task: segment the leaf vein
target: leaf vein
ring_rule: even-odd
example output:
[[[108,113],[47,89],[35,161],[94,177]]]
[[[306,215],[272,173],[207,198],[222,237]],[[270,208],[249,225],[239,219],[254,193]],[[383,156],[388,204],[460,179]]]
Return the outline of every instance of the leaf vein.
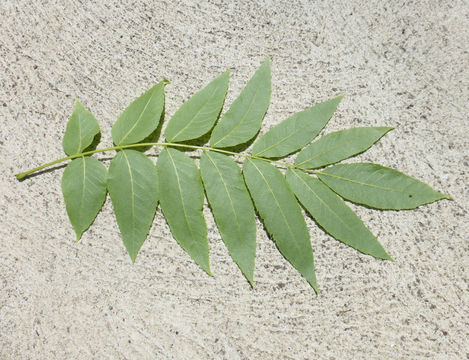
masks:
[[[374,188],[390,191],[397,192],[405,193],[406,191],[381,186],[368,183],[361,182],[357,180],[352,179],[339,176],[324,172],[320,172],[322,173],[318,173],[318,175],[324,175],[335,178],[345,181],[347,181],[358,184],[358,185],[367,186]]]
[[[133,176],[128,158],[124,151],[122,151],[122,153],[125,159],[128,168],[130,180],[131,192],[131,209],[132,229],[132,243],[131,245],[133,250],[135,243],[134,239],[135,231],[135,198],[134,185]]]

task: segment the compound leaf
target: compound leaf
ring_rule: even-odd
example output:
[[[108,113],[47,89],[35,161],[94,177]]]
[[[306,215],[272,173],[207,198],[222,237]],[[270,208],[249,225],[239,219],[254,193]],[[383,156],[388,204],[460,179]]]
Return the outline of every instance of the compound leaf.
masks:
[[[243,171],[245,180],[256,208],[264,222],[266,229],[272,236],[279,250],[288,261],[295,267],[314,289],[317,293],[317,286],[315,273],[313,252],[307,227],[299,205],[281,172],[274,166],[263,161],[247,158],[244,164]]]
[[[338,162],[362,152],[369,148],[377,141],[388,132],[394,128],[390,127],[360,127],[334,132],[326,135],[322,137],[302,150],[295,159],[295,165],[307,169],[312,169],[322,167],[326,165]]]
[[[260,129],[261,123],[268,108],[270,100],[271,90],[270,60],[267,58],[255,73],[237,98],[215,127],[211,136],[210,141],[211,146],[218,148],[231,147],[245,143],[253,138]]]
[[[159,183],[160,205],[174,237],[180,245],[192,258],[198,265],[210,275],[212,275],[209,264],[209,253],[206,224],[202,212],[204,200],[204,192],[199,171],[192,159],[180,151],[170,148],[165,148],[160,154],[157,164]]]
[[[343,200],[319,180],[297,170],[288,169],[286,173],[286,178],[288,183],[300,202],[307,211],[323,229],[336,239],[350,246],[363,253],[368,254],[381,259],[391,260],[391,258],[384,249],[373,234],[367,228],[356,214],[347,206]]]
[[[113,140],[116,145],[124,145],[137,143],[149,136],[158,126],[164,106],[164,86],[169,81],[163,80],[136,99],[123,111],[113,126],[111,131]]]
[[[343,96],[336,98],[320,103],[293,115],[277,125],[266,133],[255,142],[253,149],[253,155],[269,158],[280,158],[288,155],[300,149],[315,138],[331,118]]]
[[[88,229],[101,209],[106,197],[107,190],[106,185],[107,171],[104,165],[94,158],[90,157],[80,157],[70,162],[65,169],[62,179],[62,190],[68,215],[76,234],[76,240],[79,241],[84,231]]]
[[[110,164],[108,178],[108,188],[123,241],[132,261],[135,262],[136,257],[147,236],[155,215],[157,204],[158,181],[156,168],[152,161],[146,156],[140,152],[133,150],[124,150],[117,153],[117,154]]]
[[[378,209],[392,209],[396,210],[405,209],[412,209],[424,204],[430,203],[445,198],[449,198],[448,196],[436,191],[426,184],[393,169],[370,163],[355,163],[353,164],[341,164],[330,167],[317,174],[320,180],[342,197],[355,203]]]
[[[237,164],[230,157],[214,152],[203,152],[200,161],[200,168],[201,174],[206,191],[209,203],[222,238],[226,245],[232,258],[237,264],[249,282],[253,285],[253,280],[256,246],[256,226],[254,209],[240,170]]]
[[[229,77],[229,70],[228,70],[213,80],[204,88],[195,94],[178,109],[169,122],[165,130],[165,138],[171,142],[179,142],[198,138],[210,131],[217,119],[222,109],[228,87]]]
[[[94,137],[100,133],[99,125],[93,114],[89,111],[76,99],[74,110],[67,124],[62,144],[64,151],[69,156],[81,153],[85,149],[92,144]]]

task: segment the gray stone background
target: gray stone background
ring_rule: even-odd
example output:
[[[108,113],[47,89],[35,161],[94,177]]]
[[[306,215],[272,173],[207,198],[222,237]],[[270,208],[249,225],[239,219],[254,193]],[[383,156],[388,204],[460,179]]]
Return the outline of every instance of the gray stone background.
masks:
[[[467,1],[257,1],[126,1],[112,2],[32,0],[25,1],[1,0],[0,7],[0,357],[5,359],[469,359],[468,272],[468,182],[469,8]],[[138,95],[166,76],[172,83],[166,87],[167,120],[187,97],[229,66],[232,70],[226,109],[267,54],[272,60],[272,103],[264,121],[263,132],[298,110],[340,94],[347,94],[324,133],[355,126],[393,126],[397,128],[369,151],[350,161],[372,161],[401,170],[454,197],[412,211],[384,212],[353,206],[396,261],[386,263],[361,254],[332,239],[307,219],[315,254],[320,293],[317,297],[303,278],[281,257],[259,223],[255,285],[252,290],[232,261],[219,236],[208,208],[204,209],[207,218],[213,278],[206,275],[173,240],[160,210],[135,265],[131,265],[118,232],[110,200],[78,244],[65,211],[60,185],[63,167],[18,183],[13,174],[63,156],[61,140],[76,97],[95,114],[102,128],[102,147],[111,145],[110,128],[121,111]]]

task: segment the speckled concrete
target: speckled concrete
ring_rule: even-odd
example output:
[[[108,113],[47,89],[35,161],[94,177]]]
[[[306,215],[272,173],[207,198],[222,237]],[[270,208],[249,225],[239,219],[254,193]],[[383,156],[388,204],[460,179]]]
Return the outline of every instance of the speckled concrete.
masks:
[[[415,2],[345,1],[257,1],[132,1],[106,2],[44,0],[0,1],[0,359],[469,359],[468,219],[469,79],[469,7],[467,1],[419,1]],[[259,224],[255,286],[252,290],[231,260],[206,209],[214,279],[198,268],[173,240],[160,211],[135,265],[131,264],[122,244],[109,201],[78,245],[66,215],[60,188],[62,167],[19,183],[12,174],[62,156],[61,139],[76,96],[95,114],[103,129],[102,146],[111,145],[110,129],[117,116],[133,98],[166,76],[172,82],[167,88],[167,115],[173,114],[183,100],[222,71],[231,66],[231,85],[227,99],[228,105],[267,54],[272,58],[273,93],[263,132],[294,112],[339,94],[347,94],[324,133],[353,126],[397,126],[379,144],[357,158],[394,167],[454,196],[454,201],[443,201],[406,212],[383,212],[354,207],[396,261],[392,264],[362,255],[327,236],[308,219],[321,293],[317,297],[301,276],[282,258]]]

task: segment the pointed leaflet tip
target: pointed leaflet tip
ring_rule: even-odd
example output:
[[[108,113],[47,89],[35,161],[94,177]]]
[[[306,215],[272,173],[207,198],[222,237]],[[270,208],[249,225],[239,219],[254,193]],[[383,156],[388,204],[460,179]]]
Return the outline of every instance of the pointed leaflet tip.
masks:
[[[336,105],[337,107],[340,102],[341,102],[345,95],[342,95],[338,96],[327,101],[328,102],[338,104]]]
[[[442,195],[442,199],[446,199],[449,200],[454,201],[454,198],[451,196],[447,194],[439,193]]]
[[[135,263],[137,255],[137,253],[130,254],[132,253],[128,252],[133,266],[134,262]]]

